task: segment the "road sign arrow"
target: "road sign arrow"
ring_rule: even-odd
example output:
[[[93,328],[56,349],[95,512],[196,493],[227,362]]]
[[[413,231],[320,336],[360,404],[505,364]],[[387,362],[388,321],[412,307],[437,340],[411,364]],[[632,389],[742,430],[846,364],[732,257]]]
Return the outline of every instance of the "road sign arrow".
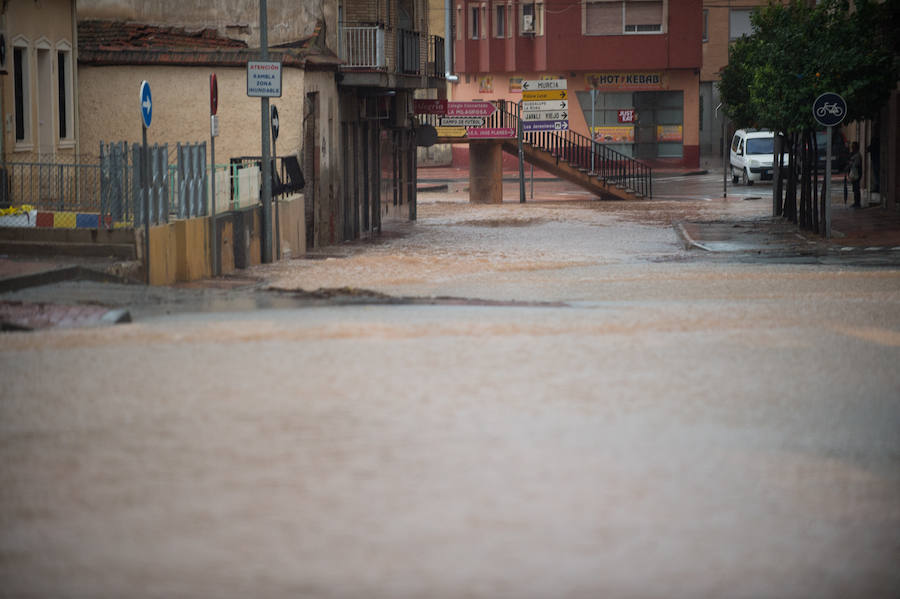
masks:
[[[140,91],[140,103],[142,120],[144,127],[149,127],[152,119],[152,97],[149,83],[145,80],[141,82]]]
[[[448,102],[446,105],[446,115],[452,117],[486,117],[491,115],[497,110],[494,105],[487,102],[477,101],[479,102],[472,101],[468,102]]]

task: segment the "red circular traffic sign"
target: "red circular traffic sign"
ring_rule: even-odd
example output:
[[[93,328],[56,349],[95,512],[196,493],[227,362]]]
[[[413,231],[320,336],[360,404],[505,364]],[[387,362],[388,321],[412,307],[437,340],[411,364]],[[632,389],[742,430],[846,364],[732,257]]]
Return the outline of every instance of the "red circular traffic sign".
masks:
[[[217,89],[217,79],[215,74],[210,74],[210,115],[216,115],[217,111],[218,90]]]

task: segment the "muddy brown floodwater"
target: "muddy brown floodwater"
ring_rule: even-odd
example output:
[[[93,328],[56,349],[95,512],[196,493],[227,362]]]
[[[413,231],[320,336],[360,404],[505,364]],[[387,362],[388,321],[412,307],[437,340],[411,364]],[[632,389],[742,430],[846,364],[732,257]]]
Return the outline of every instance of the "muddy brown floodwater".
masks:
[[[330,247],[317,258],[266,265],[250,272],[275,288],[306,293],[337,288],[372,297],[455,298],[467,301],[349,304],[229,312],[156,314],[114,327],[3,334],[0,343],[0,597],[588,598],[893,597],[900,596],[900,270],[711,259],[686,251],[671,225],[679,220],[755,219],[766,209],[754,203],[664,200],[643,204],[590,202],[563,185],[545,193],[568,200],[471,206],[456,192],[422,198],[417,223],[392,224],[378,241]]]

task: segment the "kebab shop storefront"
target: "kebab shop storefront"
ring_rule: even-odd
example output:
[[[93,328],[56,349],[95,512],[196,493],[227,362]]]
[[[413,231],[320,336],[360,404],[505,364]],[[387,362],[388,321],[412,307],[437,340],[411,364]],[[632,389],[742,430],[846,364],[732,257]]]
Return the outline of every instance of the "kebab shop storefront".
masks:
[[[582,89],[575,92],[584,124],[571,122],[572,127],[581,132],[590,131],[594,139],[621,153],[660,166],[699,167],[699,75],[688,69],[657,72],[602,72],[585,74]],[[570,108],[570,115],[577,113]]]

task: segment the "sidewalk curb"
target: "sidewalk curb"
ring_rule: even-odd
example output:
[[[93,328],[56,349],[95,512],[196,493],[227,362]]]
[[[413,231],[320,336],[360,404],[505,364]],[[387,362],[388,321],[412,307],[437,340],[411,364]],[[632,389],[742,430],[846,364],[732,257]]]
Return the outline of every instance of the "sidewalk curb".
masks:
[[[80,266],[67,266],[65,267],[52,269],[40,272],[0,279],[0,293],[16,291],[27,288],[74,280],[86,280],[98,282],[121,283],[133,283],[129,279],[104,272]]]
[[[711,252],[711,249],[703,244],[696,241],[687,231],[681,222],[680,222],[675,225],[676,234],[681,238],[685,250],[690,250],[696,248],[704,251]]]

